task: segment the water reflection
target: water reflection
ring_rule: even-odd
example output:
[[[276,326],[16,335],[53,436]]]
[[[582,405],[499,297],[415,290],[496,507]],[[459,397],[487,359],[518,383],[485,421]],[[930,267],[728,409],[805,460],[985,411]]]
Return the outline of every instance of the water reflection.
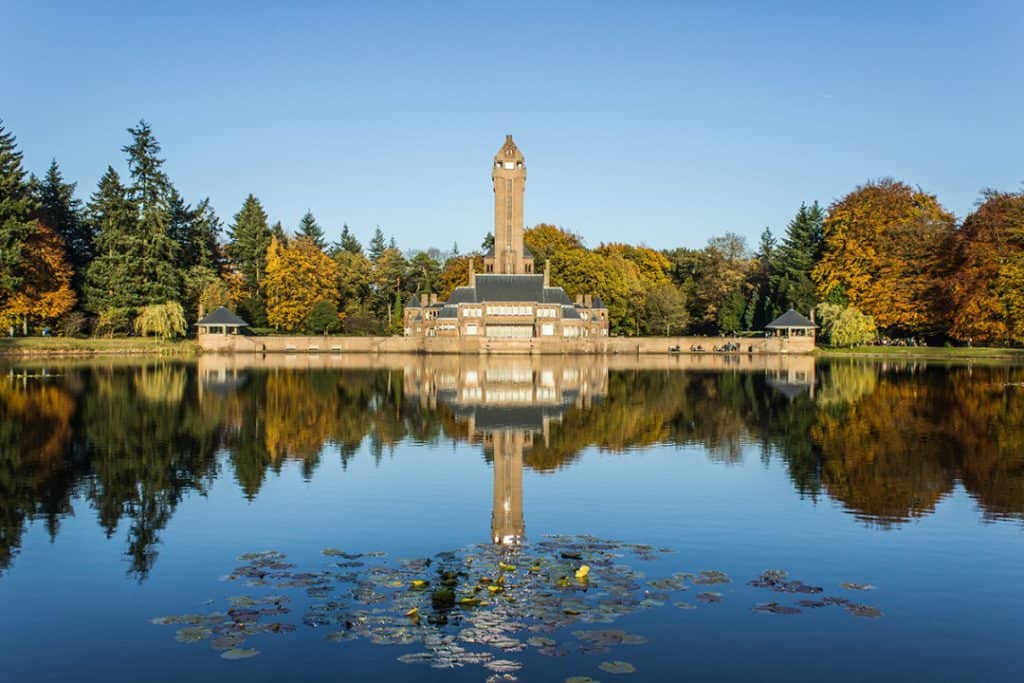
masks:
[[[931,513],[959,485],[975,499],[984,520],[1024,519],[1024,372],[1016,366],[942,367],[927,364],[851,362],[816,364],[812,358],[699,357],[620,358],[414,357],[339,357],[315,356],[244,358],[205,356],[195,363],[109,361],[44,365],[27,363],[0,372],[0,569],[10,566],[28,522],[37,519],[56,538],[62,519],[86,507],[108,535],[128,525],[126,555],[131,575],[143,579],[156,561],[160,535],[187,492],[206,492],[217,476],[233,476],[245,497],[256,498],[268,474],[296,461],[306,477],[313,477],[325,458],[346,467],[353,457],[385,458],[399,443],[434,444],[451,441],[478,443],[494,468],[493,541],[516,544],[525,534],[522,501],[522,469],[551,473],[574,462],[591,448],[616,453],[661,444],[701,447],[711,460],[730,466],[754,455],[784,467],[798,495],[836,500],[863,522],[885,528]],[[642,497],[643,491],[623,491],[622,496]]]

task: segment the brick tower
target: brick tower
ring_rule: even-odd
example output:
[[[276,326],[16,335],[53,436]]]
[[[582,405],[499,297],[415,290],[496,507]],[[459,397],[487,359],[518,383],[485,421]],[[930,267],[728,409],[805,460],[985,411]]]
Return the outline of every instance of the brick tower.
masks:
[[[523,200],[527,173],[523,155],[513,141],[511,135],[506,135],[505,142],[495,155],[492,176],[495,203],[494,250],[484,258],[485,273],[502,274],[534,274],[533,258],[524,247],[523,238],[524,223],[523,214]]]

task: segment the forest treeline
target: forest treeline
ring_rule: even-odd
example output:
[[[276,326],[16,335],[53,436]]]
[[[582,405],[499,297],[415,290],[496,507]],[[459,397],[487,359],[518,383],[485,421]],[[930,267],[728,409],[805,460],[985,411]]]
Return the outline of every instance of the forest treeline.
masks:
[[[405,441],[431,445],[475,441],[489,460],[493,455],[448,404],[423,402],[421,394],[406,394],[402,369],[368,369],[302,371],[250,370],[239,384],[212,383],[187,364],[67,366],[47,379],[18,372],[0,375],[0,573],[12,563],[28,521],[39,520],[54,538],[64,518],[88,510],[108,536],[126,528],[126,553],[131,573],[143,579],[155,563],[161,534],[188,493],[205,493],[218,477],[233,477],[241,494],[255,500],[268,477],[295,462],[307,480],[323,467],[346,467],[355,458],[372,457],[379,465]],[[606,399],[567,407],[545,440],[538,435],[525,455],[525,465],[537,472],[551,472],[574,463],[591,448],[618,454],[662,443],[702,448],[709,459],[729,466],[759,448],[763,460],[781,459],[797,494],[814,498],[828,496],[867,523],[886,527],[931,514],[940,502],[961,485],[986,519],[1024,520],[1024,392],[1011,388],[1022,380],[1022,369],[1010,366],[943,369],[911,364],[835,362],[820,366],[813,398],[806,387],[795,397],[773,387],[771,375],[749,372],[680,372],[622,370],[609,372]]]
[[[434,293],[443,298],[467,280],[470,261],[482,272],[483,254],[494,244],[491,234],[471,253],[433,249],[407,254],[377,228],[364,246],[346,224],[332,243],[310,210],[289,230],[271,219],[258,198],[251,193],[228,222],[219,218],[207,198],[190,204],[164,172],[161,146],[145,121],[130,129],[124,152],[127,174],[109,166],[86,202],[76,197],[76,183],[66,181],[55,160],[40,178],[25,171],[15,137],[0,124],[0,327],[11,334],[35,334],[45,329],[64,336],[186,335],[198,317],[218,306],[227,305],[257,329],[286,332],[366,334],[401,334],[403,306],[416,294]],[[571,294],[597,294],[607,306],[613,335],[727,334],[757,331],[790,307],[807,315],[814,310],[825,337],[836,346],[854,345],[883,336],[986,345],[1024,345],[1024,192],[983,191],[975,209],[961,221],[924,190],[891,178],[864,183],[826,208],[815,202],[801,205],[780,236],[766,228],[753,250],[733,232],[711,238],[703,249],[658,249],[615,242],[588,249],[580,235],[545,223],[526,230],[525,240],[540,269],[549,261],[553,282]]]

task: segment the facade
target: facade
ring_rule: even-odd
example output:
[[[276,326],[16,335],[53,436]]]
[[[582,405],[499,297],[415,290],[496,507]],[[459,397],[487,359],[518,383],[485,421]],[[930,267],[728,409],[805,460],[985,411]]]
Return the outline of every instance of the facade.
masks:
[[[446,301],[440,302],[432,295],[413,296],[404,309],[404,335],[415,337],[454,337],[504,339],[541,339],[560,340],[607,336],[609,327],[607,309],[598,297],[578,296],[574,302],[562,288],[550,286],[550,267],[547,263],[542,274],[535,273],[534,260],[524,243],[523,203],[526,177],[525,159],[509,134],[495,156],[492,171],[494,198],[494,247],[484,258],[484,273],[476,274],[471,266],[467,285],[456,288]]]
[[[814,322],[791,308],[775,320],[765,326],[766,336],[771,337],[794,338],[806,338],[811,340],[812,346],[818,327]]]

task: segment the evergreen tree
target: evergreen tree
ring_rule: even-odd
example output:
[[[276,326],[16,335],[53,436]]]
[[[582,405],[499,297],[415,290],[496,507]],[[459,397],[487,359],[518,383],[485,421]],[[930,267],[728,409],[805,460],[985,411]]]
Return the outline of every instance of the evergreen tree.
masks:
[[[457,257],[459,254],[459,250],[458,245],[456,240],[453,244],[452,248],[451,253],[450,255],[453,257]]]
[[[778,245],[770,227],[766,227],[761,236],[759,247],[754,256],[750,280],[750,294],[743,322],[746,330],[762,329],[782,312],[774,304],[772,296],[773,280],[777,267]]]
[[[171,187],[166,175],[161,169],[164,161],[159,155],[161,149],[148,123],[142,120],[137,127],[128,129],[133,141],[121,149],[128,155],[128,165],[133,181],[127,192],[136,209],[138,219],[136,244],[140,247],[134,254],[136,267],[143,277],[139,304],[163,303],[179,300],[181,292],[181,279],[177,268],[179,249],[171,234],[171,218],[170,209]]]
[[[378,225],[369,243],[369,258],[375,262],[379,260],[387,247],[384,236]]]
[[[345,251],[354,255],[361,255],[364,249],[358,240],[350,230],[348,225],[344,223],[340,238],[335,247],[335,252]]]
[[[252,298],[261,296],[262,282],[266,268],[266,253],[271,241],[272,233],[268,223],[267,215],[258,199],[250,193],[245,200],[241,209],[234,217],[234,223],[229,227],[227,251],[231,261],[242,275],[248,293]]]
[[[6,298],[16,292],[21,280],[21,269],[24,246],[33,229],[32,216],[37,206],[26,179],[22,164],[23,154],[17,150],[15,135],[7,132],[0,120],[0,308],[4,305]]]
[[[388,249],[398,249],[396,239],[393,234],[389,240],[388,245]]]
[[[492,232],[488,232],[481,244],[481,247],[484,253],[486,254],[490,252],[494,249],[495,242],[495,238]]]
[[[823,246],[823,231],[824,213],[816,201],[810,206],[802,204],[796,215],[787,227],[787,234],[777,251],[776,270],[772,277],[772,297],[775,310],[783,311],[792,308],[805,314],[818,302],[811,273],[815,265],[821,257]]]
[[[87,269],[84,283],[85,309],[94,313],[100,313],[113,308],[123,308],[138,305],[140,301],[137,294],[141,289],[140,272],[134,261],[134,257],[140,250],[135,220],[136,208],[130,200],[118,174],[111,166],[107,168],[87,206],[87,218],[95,235],[95,255]]]
[[[73,287],[77,293],[81,293],[86,269],[93,256],[94,251],[94,235],[91,224],[84,218],[82,202],[74,196],[78,183],[65,183],[64,179],[56,160],[52,160],[49,169],[38,187],[39,216],[42,223],[53,230],[64,242],[69,261],[74,270]]]
[[[286,234],[280,221],[276,221],[271,228],[272,236],[276,238],[281,245],[286,246],[289,242],[289,236]]]
[[[296,235],[308,238],[311,241],[321,250],[326,249],[326,243],[323,230],[316,220],[311,211],[308,209],[301,219],[299,225]]]

